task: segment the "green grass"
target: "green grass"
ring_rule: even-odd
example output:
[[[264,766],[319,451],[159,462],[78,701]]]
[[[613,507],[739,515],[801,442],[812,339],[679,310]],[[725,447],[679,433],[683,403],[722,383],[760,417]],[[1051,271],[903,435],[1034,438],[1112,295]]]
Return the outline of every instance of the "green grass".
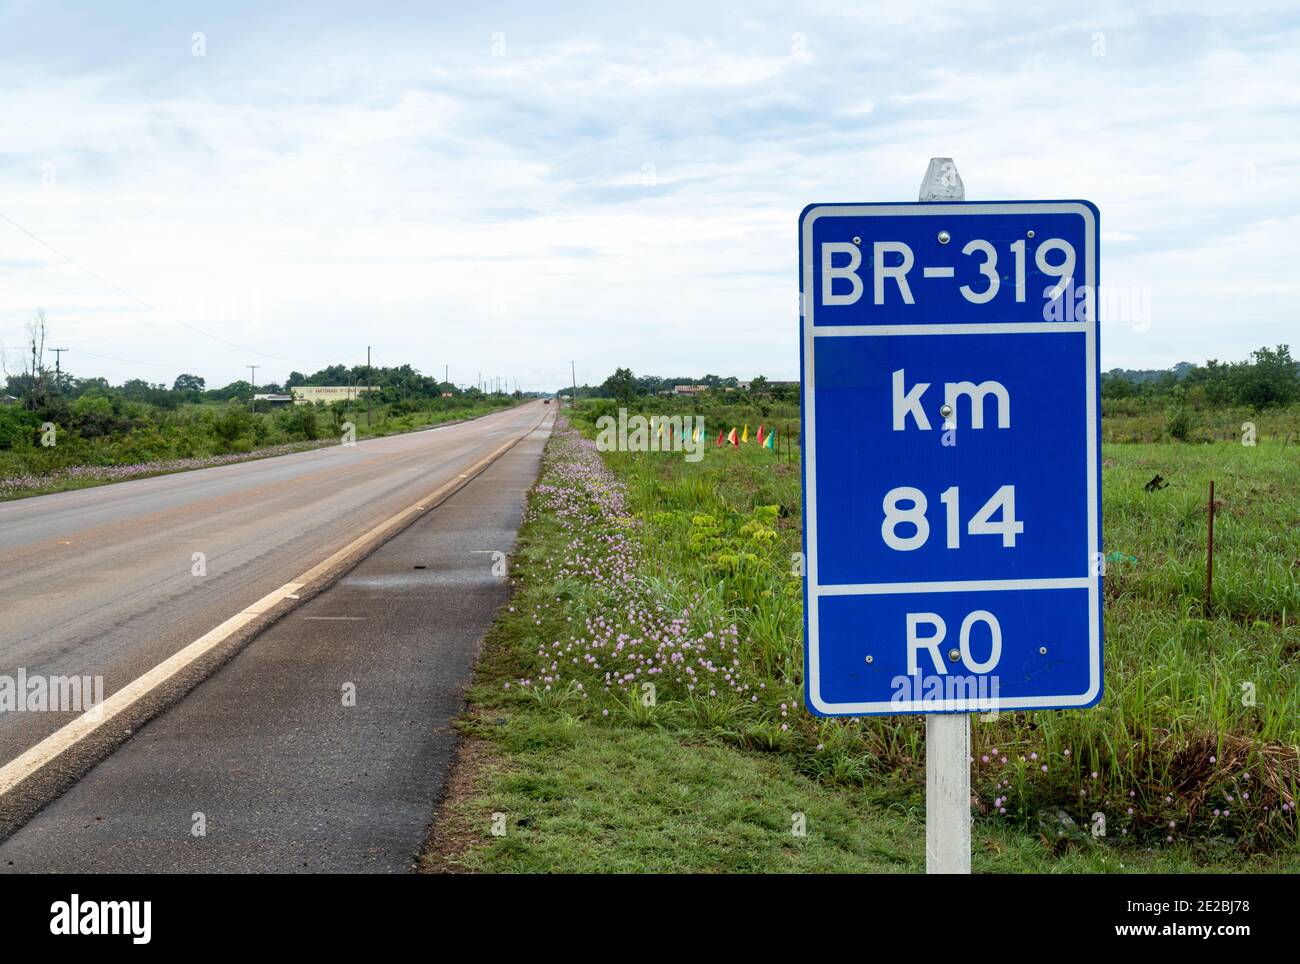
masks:
[[[694,731],[606,724],[517,705],[505,717],[477,717],[465,728],[475,737],[489,740],[499,760],[479,775],[478,793],[451,801],[444,818],[474,845],[449,855],[456,869],[493,873],[606,872],[745,873],[918,873],[924,870],[924,806],[918,800],[900,801],[825,785],[800,774],[782,755],[752,753],[702,738]],[[1241,855],[1223,841],[1192,841],[1158,849],[1129,847],[1080,833],[1047,847],[1039,836],[982,821],[972,831],[972,867],[977,873],[1282,872],[1295,869],[1294,860],[1279,854]]]
[[[790,556],[799,549],[799,469],[753,446],[715,450],[693,465],[679,455],[606,453],[607,475],[572,472],[571,465],[593,455],[559,433],[550,446],[521,537],[513,605],[494,629],[473,697],[478,708],[507,719],[505,726],[475,728],[494,745],[502,763],[456,811],[477,822],[481,808],[538,815],[517,838],[485,837],[463,860],[474,869],[920,869],[917,831],[923,810],[924,729],[920,716],[822,720],[802,711],[802,599]],[[1107,574],[1105,699],[1091,710],[1009,714],[973,726],[977,869],[1076,870],[1300,869],[1295,813],[1279,809],[1284,799],[1300,799],[1300,447],[1267,440],[1256,446],[1167,443],[1104,446],[1103,489]],[[644,671],[675,619],[687,638],[730,641],[707,657],[733,674],[708,676],[712,696],[676,663],[661,662],[658,676]],[[717,825],[732,826],[737,800],[763,800],[762,830],[732,835],[735,853],[718,852]],[[1217,496],[1215,592],[1205,618],[1205,499],[1211,477]],[[794,842],[776,815],[816,812],[821,835]],[[599,847],[563,817],[590,807],[608,831]],[[519,772],[553,781],[545,801],[506,781]],[[690,806],[672,822],[661,814],[685,779]],[[1107,814],[1107,837],[1097,841],[1087,831],[1094,813]],[[692,786],[689,773],[714,773],[714,786]],[[1170,484],[1149,494],[1143,485],[1158,473]],[[664,786],[635,790],[658,769]],[[645,682],[655,683],[654,706],[645,705]],[[536,744],[521,743],[510,733],[532,733]]]
[[[67,426],[57,426],[54,445],[47,447],[26,439],[12,448],[0,449],[0,501],[112,483],[235,461],[248,461],[339,443],[344,422],[352,422],[356,439],[418,431],[442,423],[478,417],[518,403],[505,396],[493,396],[475,403],[445,409],[435,402],[428,408],[393,414],[386,405],[377,405],[368,425],[364,406],[314,409],[306,413],[291,408],[255,414],[238,405],[193,404],[174,411],[162,411],[152,406],[136,405],[139,423],[130,431],[86,438]]]

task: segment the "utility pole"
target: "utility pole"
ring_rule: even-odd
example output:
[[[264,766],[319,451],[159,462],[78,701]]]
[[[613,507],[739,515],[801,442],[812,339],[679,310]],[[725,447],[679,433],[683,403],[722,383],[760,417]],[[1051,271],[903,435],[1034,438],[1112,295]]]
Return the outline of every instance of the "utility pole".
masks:
[[[573,395],[571,403],[572,408],[576,409],[577,399],[576,376],[576,371],[575,364],[571,359],[571,374],[573,385]]]
[[[444,365],[444,381],[443,385],[450,388],[449,377],[449,365]],[[444,409],[450,409],[450,399],[444,399]],[[442,389],[440,389],[441,394]]]
[[[367,345],[367,431],[371,429],[372,416],[371,403],[371,346]]]
[[[61,353],[71,350],[67,348],[50,348],[56,355],[56,366],[55,389],[61,393]]]
[[[255,409],[254,397],[256,393],[255,371],[257,367],[262,367],[257,365],[248,365],[250,372],[250,411]]]

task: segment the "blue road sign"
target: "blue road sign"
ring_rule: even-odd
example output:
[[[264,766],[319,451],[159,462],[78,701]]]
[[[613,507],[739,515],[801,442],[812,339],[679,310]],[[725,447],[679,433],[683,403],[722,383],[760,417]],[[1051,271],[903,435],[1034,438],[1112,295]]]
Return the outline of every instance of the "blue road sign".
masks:
[[[1097,301],[1099,213],[1088,201],[813,204],[800,218],[802,423],[803,431],[806,693],[808,707],[820,716],[1063,708],[1095,705],[1102,693],[1100,427]]]

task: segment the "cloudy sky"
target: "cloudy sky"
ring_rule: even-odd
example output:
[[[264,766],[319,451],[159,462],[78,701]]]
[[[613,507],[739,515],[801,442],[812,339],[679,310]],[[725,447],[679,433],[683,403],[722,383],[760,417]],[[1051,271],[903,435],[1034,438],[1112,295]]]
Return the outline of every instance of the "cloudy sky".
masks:
[[[914,199],[929,156],[954,156],[971,199],[1087,198],[1101,208],[1103,282],[1150,290],[1151,322],[1106,322],[1102,367],[1163,367],[1184,359],[1239,358],[1264,343],[1300,343],[1300,9],[1293,3],[1026,4],[997,2],[575,3],[66,4],[0,1],[0,336],[12,372],[29,318],[41,307],[73,373],[168,382],[184,370],[221,385],[258,368],[259,383],[338,362],[408,363],[462,383],[497,374],[528,389],[564,384],[576,359],[579,381],[598,381],[620,364],[640,373],[798,376],[796,221],[808,202]]]

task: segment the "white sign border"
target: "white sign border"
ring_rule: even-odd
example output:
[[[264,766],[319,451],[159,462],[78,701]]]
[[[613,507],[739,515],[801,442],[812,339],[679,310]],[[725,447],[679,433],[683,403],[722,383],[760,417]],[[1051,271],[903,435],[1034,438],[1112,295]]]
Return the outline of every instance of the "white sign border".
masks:
[[[809,206],[801,217],[801,258],[802,262],[801,333],[803,348],[803,460],[805,532],[806,697],[821,715],[838,716],[1058,708],[1084,707],[1098,700],[1101,690],[1101,632],[1099,608],[1101,574],[1093,561],[1099,556],[1099,512],[1097,430],[1097,346],[1099,321],[1094,301],[1093,317],[1084,323],[1006,324],[930,324],[922,326],[891,326],[868,332],[869,326],[825,326],[818,332],[815,321],[813,226],[821,217],[920,216],[957,216],[1009,214],[1077,214],[1083,218],[1085,231],[1084,282],[1090,291],[1096,292],[1097,258],[1097,221],[1093,207],[1076,201],[1050,202],[992,202],[868,204],[826,204]],[[815,358],[815,338],[872,334],[996,334],[1081,330],[1085,333],[1087,443],[1088,553],[1090,572],[1081,579],[1089,589],[1089,689],[1081,694],[1008,698],[942,701],[912,700],[858,703],[828,703],[821,699],[818,622],[820,597],[843,593],[847,587],[821,586],[817,580]],[[892,592],[922,591],[927,592],[1049,588],[1053,580],[1001,580],[892,584]]]

